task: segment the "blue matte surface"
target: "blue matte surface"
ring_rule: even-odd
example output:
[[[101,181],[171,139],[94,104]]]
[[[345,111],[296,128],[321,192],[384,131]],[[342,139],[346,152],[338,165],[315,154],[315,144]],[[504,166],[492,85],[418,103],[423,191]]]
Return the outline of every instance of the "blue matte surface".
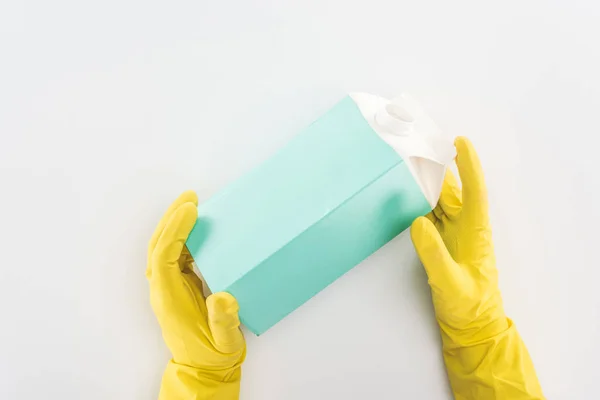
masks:
[[[186,244],[212,292],[228,291],[236,297],[240,305],[240,319],[255,334],[262,333],[409,226],[413,219],[430,211],[430,207],[403,161],[370,127],[351,98],[346,97],[327,113],[299,134],[273,157],[198,207],[199,218]]]

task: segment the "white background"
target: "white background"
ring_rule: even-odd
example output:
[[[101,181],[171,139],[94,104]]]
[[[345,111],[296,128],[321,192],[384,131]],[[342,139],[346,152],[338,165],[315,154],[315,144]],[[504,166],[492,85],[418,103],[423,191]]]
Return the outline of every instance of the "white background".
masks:
[[[163,211],[182,190],[193,188],[203,200],[272,154],[349,91],[365,91],[389,97],[406,90],[414,95],[448,134],[471,136],[482,160],[489,186],[500,282],[508,315],[515,320],[534,360],[546,396],[551,399],[590,399],[600,397],[599,290],[598,238],[600,189],[597,167],[600,97],[600,2],[511,0],[502,2],[425,0],[179,1],[6,1],[0,4],[0,399],[151,399],[157,396],[162,371],[169,356],[149,304],[147,283],[144,276],[146,244]],[[242,387],[242,400],[349,399],[445,399],[450,397],[426,277],[404,233],[260,338],[247,334],[248,348]]]

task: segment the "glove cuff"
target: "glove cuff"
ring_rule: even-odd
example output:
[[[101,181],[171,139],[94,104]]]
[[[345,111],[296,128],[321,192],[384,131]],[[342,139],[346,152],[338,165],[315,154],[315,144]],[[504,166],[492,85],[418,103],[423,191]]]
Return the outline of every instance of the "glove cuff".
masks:
[[[169,400],[181,398],[201,400],[207,399],[212,399],[235,400],[239,399],[241,376],[241,366],[237,366],[229,370],[223,371],[209,371],[177,363],[171,360],[167,366],[162,379],[159,400]]]
[[[534,367],[528,352],[513,322],[509,319],[505,318],[507,329],[494,336],[475,342],[463,345],[452,344],[448,345],[444,343],[444,358],[453,392],[456,399],[495,399],[500,398],[540,400],[544,398]]]

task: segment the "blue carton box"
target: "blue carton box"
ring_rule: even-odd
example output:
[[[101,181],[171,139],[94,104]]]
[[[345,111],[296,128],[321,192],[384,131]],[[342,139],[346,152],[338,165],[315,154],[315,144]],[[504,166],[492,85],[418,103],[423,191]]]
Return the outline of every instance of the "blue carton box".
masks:
[[[413,113],[404,108],[393,110],[395,105],[375,96],[359,95],[345,97],[329,111],[300,133],[272,157],[198,207],[198,221],[187,241],[187,246],[211,292],[227,291],[235,296],[239,304],[241,322],[255,334],[261,334],[408,227],[415,218],[429,212],[437,200],[445,166],[421,137],[414,146]],[[418,163],[406,162],[413,157],[402,156],[397,147],[415,148],[416,158],[428,162],[434,179],[418,179]],[[434,200],[429,199],[424,181],[433,182]]]

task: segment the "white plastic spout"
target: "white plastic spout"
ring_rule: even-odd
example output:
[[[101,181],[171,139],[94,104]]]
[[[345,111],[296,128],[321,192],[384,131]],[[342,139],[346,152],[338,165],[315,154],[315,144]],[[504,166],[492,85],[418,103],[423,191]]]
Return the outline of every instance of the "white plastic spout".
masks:
[[[413,130],[415,121],[414,116],[407,110],[401,106],[396,104],[390,103],[378,111],[375,116],[375,119],[378,125],[380,125],[382,129],[392,134],[400,136],[409,136]]]

